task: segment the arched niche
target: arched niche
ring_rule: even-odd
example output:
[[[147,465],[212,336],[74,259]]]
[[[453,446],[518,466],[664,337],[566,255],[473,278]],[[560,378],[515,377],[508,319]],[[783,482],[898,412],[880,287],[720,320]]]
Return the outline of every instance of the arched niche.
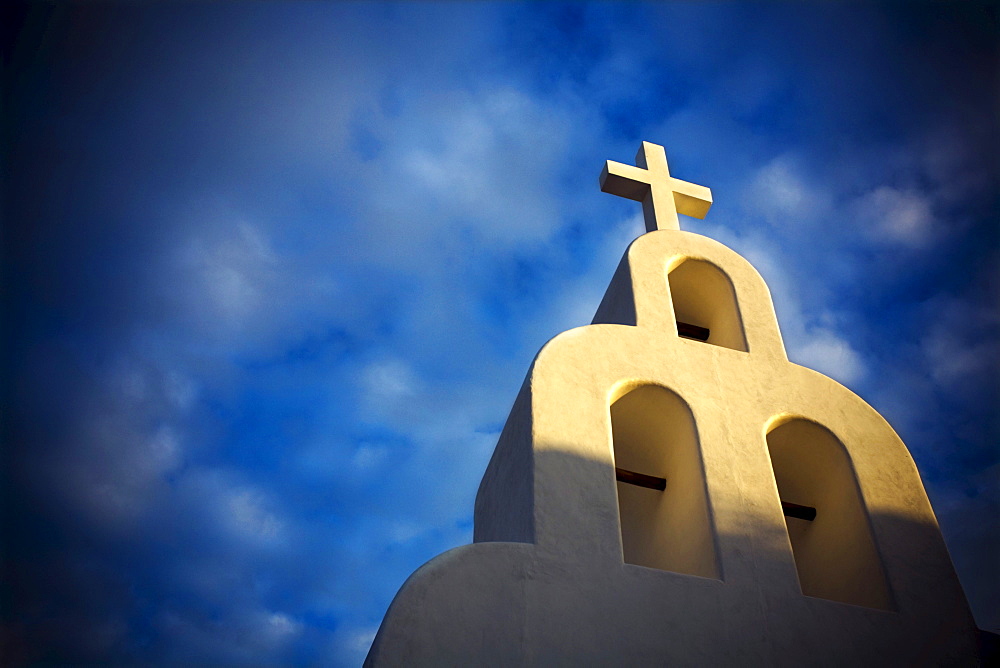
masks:
[[[614,451],[615,468],[664,479],[665,487],[662,491],[617,481],[617,492],[624,561],[633,564],[705,577],[719,578],[714,537],[707,499],[705,479],[695,422],[688,406],[676,393],[657,385],[642,385],[629,391],[613,402],[610,408]]]
[[[786,516],[785,520],[802,592],[806,595],[875,608],[891,609],[891,599],[874,539],[870,521],[862,499],[848,451],[834,434],[817,423],[801,418],[795,418],[777,425],[766,434],[767,445],[781,501],[815,508],[815,518],[811,521]]]
[[[680,323],[685,323],[709,330],[707,343],[742,351],[748,351],[742,320],[731,280],[721,269],[707,261],[690,258],[681,258],[669,266],[667,276],[676,319]]]

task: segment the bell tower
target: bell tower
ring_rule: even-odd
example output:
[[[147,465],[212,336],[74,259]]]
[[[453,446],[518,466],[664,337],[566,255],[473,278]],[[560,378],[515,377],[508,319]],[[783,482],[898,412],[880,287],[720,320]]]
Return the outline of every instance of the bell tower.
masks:
[[[713,200],[709,190],[671,177],[663,148],[643,141],[634,166],[607,161],[600,178],[601,190],[641,202],[647,231],[627,248],[591,324],[559,334],[541,349],[527,373],[478,490],[473,543],[436,556],[408,579],[390,606],[365,665],[553,665],[976,665],[976,629],[916,468],[904,444],[881,416],[850,390],[821,374],[788,361],[766,284],[743,257],[712,239],[680,230],[677,213],[705,217]]]

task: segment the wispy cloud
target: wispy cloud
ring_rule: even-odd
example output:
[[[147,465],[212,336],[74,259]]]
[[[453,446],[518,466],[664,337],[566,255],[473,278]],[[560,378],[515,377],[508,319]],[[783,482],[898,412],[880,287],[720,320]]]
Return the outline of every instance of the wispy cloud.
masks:
[[[3,272],[11,446],[5,455],[5,501],[25,511],[13,519],[7,568],[16,576],[15,611],[2,613],[24,661],[69,662],[358,665],[398,584],[427,558],[471,538],[472,498],[504,419],[536,349],[560,330],[588,323],[627,243],[642,231],[636,204],[599,193],[595,184],[603,159],[628,160],[641,138],[666,144],[674,175],[710,186],[717,198],[708,219],[683,224],[728,244],[755,264],[770,285],[790,358],[853,387],[895,421],[923,471],[963,577],[975,590],[995,591],[983,558],[992,534],[961,519],[995,502],[996,297],[994,130],[989,43],[952,7],[926,36],[915,26],[930,9],[799,7],[749,12],[736,6],[626,5],[266,5],[244,14],[223,6],[77,7],[53,13],[44,45],[17,53],[11,101],[13,175]],[[976,615],[995,619],[995,600],[978,597]],[[895,58],[915,63],[900,73]]]

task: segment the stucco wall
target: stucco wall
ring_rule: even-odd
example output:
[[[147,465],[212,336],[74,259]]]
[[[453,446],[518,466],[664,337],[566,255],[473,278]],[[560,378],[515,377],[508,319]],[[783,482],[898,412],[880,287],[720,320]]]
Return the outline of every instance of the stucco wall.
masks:
[[[626,252],[592,325],[559,334],[535,358],[478,492],[475,542],[437,557],[412,575],[396,595],[372,647],[366,665],[975,665],[975,627],[912,458],[891,427],[865,402],[837,382],[787,361],[766,284],[748,262],[715,240],[672,229],[643,234]],[[615,480],[616,451],[630,466],[664,467],[666,505],[684,517],[663,516],[658,508],[632,513]],[[815,494],[817,537],[790,536],[778,494]],[[726,338],[706,343],[678,337],[671,288],[681,311],[728,329]],[[640,548],[623,550],[622,512],[627,542],[645,523],[654,538]],[[630,406],[629,393],[638,389],[668,398],[657,406]],[[844,554],[862,566],[854,573],[822,554]],[[642,411],[656,411],[655,424],[638,427]],[[868,598],[858,594],[873,583],[883,588]],[[696,277],[667,274],[687,265]],[[613,429],[611,407],[623,399]],[[672,451],[663,460],[652,454],[657,447]],[[683,503],[670,503],[669,494],[682,492]],[[625,552],[656,569],[626,561]],[[690,302],[697,297],[710,305],[705,309]]]

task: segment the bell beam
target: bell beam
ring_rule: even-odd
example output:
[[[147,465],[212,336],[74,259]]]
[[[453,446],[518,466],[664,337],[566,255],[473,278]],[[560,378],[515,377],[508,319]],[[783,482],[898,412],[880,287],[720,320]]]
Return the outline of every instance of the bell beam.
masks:
[[[666,478],[643,474],[616,467],[615,472],[617,481],[659,491],[664,491],[666,487]],[[815,508],[785,501],[781,501],[782,513],[787,517],[810,521],[814,521],[817,513]]]

